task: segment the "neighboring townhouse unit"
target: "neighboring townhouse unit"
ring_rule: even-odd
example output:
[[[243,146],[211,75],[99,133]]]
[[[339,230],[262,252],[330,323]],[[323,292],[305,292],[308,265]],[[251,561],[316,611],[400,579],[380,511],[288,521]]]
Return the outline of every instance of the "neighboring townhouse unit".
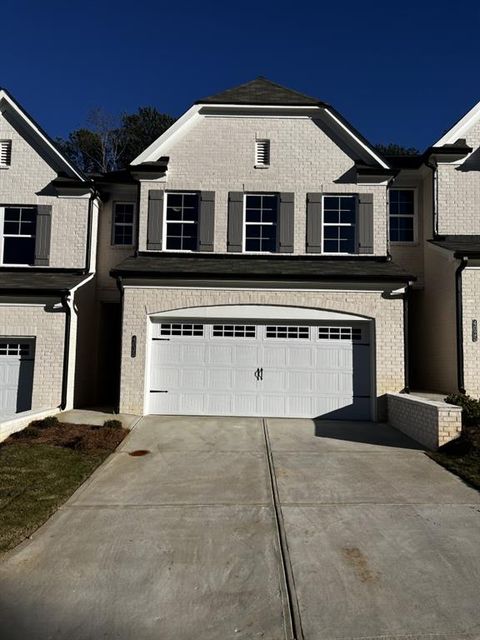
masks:
[[[420,260],[413,267],[423,285],[413,296],[411,306],[412,341],[410,345],[412,373],[416,387],[441,392],[465,392],[476,397],[480,396],[480,357],[478,331],[480,314],[480,102],[423,154],[418,172],[423,178],[424,200],[428,203],[423,216],[424,233],[419,247],[410,249]],[[395,259],[404,264],[406,255],[396,256],[392,250]]]
[[[45,133],[5,90],[0,90],[0,422],[21,413],[58,407],[67,408],[88,400],[88,375],[91,365],[87,343],[80,349],[82,334],[88,335],[94,291],[91,281],[95,270],[96,234],[98,203],[92,183],[87,181],[58,150]]]
[[[282,416],[381,419],[385,417],[385,393],[408,388],[405,352],[405,293],[415,278],[411,270],[398,267],[388,254],[387,189],[396,171],[329,105],[261,78],[199,101],[131,164],[129,184],[118,184],[118,175],[103,177],[108,186],[107,213],[100,226],[100,261],[103,270],[112,265],[123,306],[120,411],[136,413]],[[126,240],[128,253],[136,245],[136,253],[114,267],[122,251],[109,244]],[[99,278],[105,300],[115,292],[103,273]]]

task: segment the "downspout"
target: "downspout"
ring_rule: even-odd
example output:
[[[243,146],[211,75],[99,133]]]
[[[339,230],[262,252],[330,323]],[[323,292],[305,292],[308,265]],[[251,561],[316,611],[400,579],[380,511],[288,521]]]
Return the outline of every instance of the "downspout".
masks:
[[[117,397],[118,399],[116,408],[116,412],[120,414],[120,400],[121,388],[122,366],[123,342],[123,327],[124,305],[124,289],[122,276],[117,276],[116,283],[120,293],[121,315],[121,321],[120,344],[120,374],[118,383],[119,387],[117,391]]]
[[[408,283],[403,294],[403,327],[404,349],[404,387],[401,393],[410,393],[410,378],[409,369],[410,365],[409,358],[409,302],[411,290],[411,283]]]
[[[425,165],[432,170],[432,228],[433,238],[438,237],[438,204],[437,200],[438,184],[438,168],[436,163],[430,161],[426,161]]]
[[[456,270],[455,276],[456,298],[456,328],[457,350],[457,385],[460,393],[465,394],[464,367],[463,328],[463,305],[462,282],[462,274],[468,263],[468,257],[462,257],[460,264]]]
[[[64,294],[62,294],[61,301],[62,306],[65,312],[65,324],[64,347],[63,361],[62,382],[60,410],[64,411],[67,405],[68,385],[68,375],[70,352],[70,344],[71,322],[72,313],[71,304],[71,291],[69,291]]]

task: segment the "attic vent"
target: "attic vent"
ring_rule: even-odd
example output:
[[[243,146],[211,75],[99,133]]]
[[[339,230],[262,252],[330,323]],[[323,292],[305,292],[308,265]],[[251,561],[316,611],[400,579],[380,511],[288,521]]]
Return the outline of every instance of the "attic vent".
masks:
[[[0,142],[0,167],[6,167],[10,166],[11,162],[11,158],[12,140],[4,140]]]
[[[256,140],[255,145],[255,166],[260,167],[270,166],[270,140]]]

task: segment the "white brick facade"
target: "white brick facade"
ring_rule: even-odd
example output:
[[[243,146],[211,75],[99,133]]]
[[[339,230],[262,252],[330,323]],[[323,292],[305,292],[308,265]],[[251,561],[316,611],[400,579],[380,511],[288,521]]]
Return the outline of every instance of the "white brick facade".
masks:
[[[375,348],[376,386],[375,392],[378,399],[391,391],[400,391],[404,385],[403,316],[403,303],[401,298],[389,299],[380,292],[342,291],[321,291],[249,290],[193,288],[134,288],[126,287],[124,297],[120,412],[143,414],[144,409],[145,377],[148,315],[169,310],[178,310],[199,306],[245,304],[294,306],[339,311],[363,315],[374,320],[376,344]],[[130,356],[131,335],[137,335],[137,353],[135,359]],[[385,417],[385,406],[380,401],[378,419]]]
[[[306,196],[307,192],[344,193],[372,193],[374,197],[374,255],[386,255],[386,187],[377,185],[360,186],[356,183],[353,160],[311,118],[225,117],[203,116],[165,152],[170,156],[167,180],[141,182],[139,250],[146,250],[148,190],[157,188],[177,190],[206,190],[215,192],[215,252],[225,252],[227,248],[227,208],[229,191],[262,191],[267,192],[290,191],[295,193],[295,221],[294,254],[306,254]],[[266,169],[254,168],[255,138],[268,138],[271,142],[271,165]]]

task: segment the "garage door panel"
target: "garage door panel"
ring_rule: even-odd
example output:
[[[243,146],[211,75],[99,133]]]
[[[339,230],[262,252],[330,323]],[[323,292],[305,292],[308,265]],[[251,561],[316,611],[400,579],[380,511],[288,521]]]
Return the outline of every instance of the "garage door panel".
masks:
[[[210,325],[203,323],[194,324],[178,322],[170,325],[162,325],[164,333],[170,331],[169,341],[152,341],[150,389],[165,390],[167,394],[151,394],[149,411],[155,413],[173,413],[286,417],[316,417],[321,416],[343,419],[368,419],[370,415],[370,364],[371,352],[366,340],[369,332],[364,328],[343,325],[324,327],[315,326],[261,325]]]

